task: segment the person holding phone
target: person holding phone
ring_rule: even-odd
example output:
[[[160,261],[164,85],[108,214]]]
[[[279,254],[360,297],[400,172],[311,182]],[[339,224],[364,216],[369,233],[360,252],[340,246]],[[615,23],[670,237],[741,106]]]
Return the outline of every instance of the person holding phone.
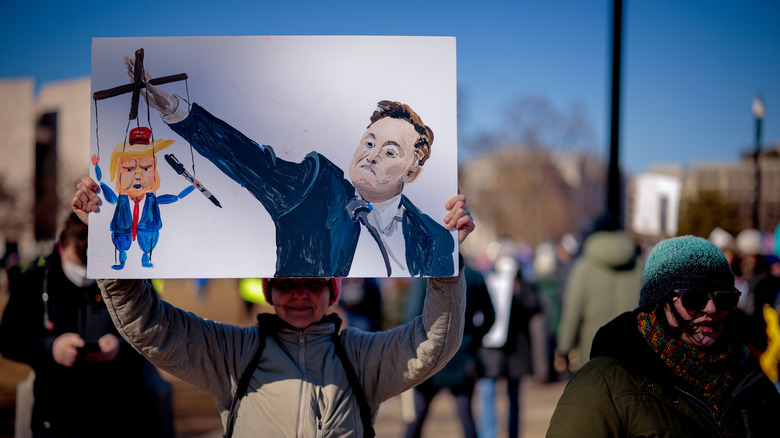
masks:
[[[725,437],[730,436],[776,437],[778,432],[776,416],[780,409],[780,394],[761,370],[757,361],[747,348],[746,316],[736,308],[741,294],[734,286],[734,277],[727,259],[716,245],[702,238],[683,236],[660,241],[650,252],[645,262],[638,309],[619,316],[601,328],[595,336],[589,362],[578,370],[567,385],[552,416],[546,437],[584,437],[695,436]]]
[[[6,358],[30,365],[35,373],[31,424],[16,424],[17,428],[31,428],[34,437],[149,437],[172,436],[173,430],[169,383],[163,381],[155,368],[122,339],[114,326],[95,280],[86,278],[87,227],[73,212],[66,221],[54,249],[48,257],[40,259],[34,268],[25,273],[12,291],[0,322],[0,352]],[[156,397],[167,389],[167,406]]]

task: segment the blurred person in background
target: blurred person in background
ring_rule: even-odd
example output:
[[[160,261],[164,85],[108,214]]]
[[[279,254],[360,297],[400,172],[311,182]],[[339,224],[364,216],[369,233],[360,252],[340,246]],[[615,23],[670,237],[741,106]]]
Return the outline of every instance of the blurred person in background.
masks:
[[[2,267],[6,277],[5,286],[7,292],[10,293],[20,278],[22,269],[21,267],[20,254],[19,256],[17,245],[6,242],[5,245],[5,253],[2,259]]]
[[[206,302],[207,287],[208,285],[209,279],[201,278],[203,279],[193,279],[194,286],[195,292],[195,299],[198,304],[202,304]]]
[[[759,361],[763,371],[772,381],[780,392],[780,296],[779,294],[773,306],[765,306],[763,310],[766,325],[767,343],[767,348],[759,355]],[[779,265],[774,269],[780,269]],[[780,271],[776,274],[780,277]]]
[[[415,412],[414,420],[408,424],[405,435],[406,438],[420,438],[432,400],[440,391],[446,389],[454,396],[458,417],[461,423],[465,438],[477,438],[477,433],[474,421],[472,404],[476,379],[482,372],[483,367],[478,352],[482,339],[494,322],[495,314],[483,276],[467,264],[465,270],[467,297],[463,338],[459,350],[441,371],[413,389]],[[407,297],[407,321],[412,319],[421,313],[425,296],[425,280],[415,279]]]
[[[780,279],[772,273],[771,265],[778,262],[777,257],[764,251],[763,238],[761,232],[755,229],[746,229],[738,234],[736,240],[737,247],[742,257],[741,269],[743,281],[747,284],[746,296],[742,302],[742,307],[745,312],[759,320],[763,321],[763,305],[773,306],[780,287]]]
[[[379,283],[375,278],[344,278],[342,281],[342,291],[339,305],[346,315],[348,325],[366,331],[379,331],[382,327],[383,322],[382,311],[382,298]]]
[[[575,349],[579,358],[571,368],[574,369],[588,358],[594,334],[604,324],[616,316],[635,307],[638,300],[642,279],[643,260],[639,248],[629,234],[622,230],[617,220],[607,212],[595,220],[592,233],[584,240],[582,253],[574,262],[567,280],[563,298],[562,316],[558,331],[557,347],[559,356],[566,360],[570,359]]]
[[[711,437],[778,437],[777,414],[780,410],[780,394],[762,371],[754,357],[748,353],[743,327],[746,316],[737,307],[740,293],[734,286],[734,276],[724,255],[712,242],[694,236],[683,236],[661,241],[651,250],[645,263],[638,307],[617,317],[599,330],[593,342],[590,361],[577,371],[565,388],[551,419],[547,437],[635,437],[662,436]]]
[[[708,240],[714,243],[722,251],[729,262],[733,272],[737,277],[739,273],[734,270],[735,264],[739,261],[735,238],[732,234],[719,227],[713,229],[708,237]]]
[[[263,288],[263,279],[259,278],[241,278],[238,282],[238,290],[242,305],[242,316],[244,321],[254,321],[258,313],[256,307],[260,307],[261,312],[265,311],[271,307],[266,301]]]
[[[755,229],[745,229],[737,235],[736,246],[741,256],[740,268],[742,273],[742,297],[738,306],[751,318],[744,324],[744,330],[750,337],[752,354],[759,358],[763,370],[776,384],[780,384],[780,380],[777,376],[778,367],[777,362],[780,357],[780,339],[778,339],[777,313],[775,309],[780,290],[780,260],[770,251],[765,250],[764,238],[761,232]]]
[[[486,282],[496,316],[494,324],[484,337],[479,352],[484,368],[484,373],[478,381],[477,387],[480,403],[480,414],[478,424],[478,435],[482,438],[494,438],[498,436],[498,423],[496,411],[496,384],[499,379],[505,379],[508,401],[507,428],[509,438],[519,437],[520,425],[520,399],[521,381],[523,377],[532,373],[532,354],[529,324],[532,317],[542,311],[534,285],[524,278],[521,264],[511,251],[505,251],[496,258],[494,271],[486,275]]]
[[[33,269],[26,272],[12,292],[0,323],[0,352],[4,357],[30,365],[34,372],[32,421],[30,425],[18,424],[18,428],[30,427],[34,437],[148,437],[173,436],[170,384],[162,380],[157,370],[120,337],[112,322],[95,281],[86,277],[87,227],[72,213],[65,223],[54,250]]]
[[[542,310],[541,316],[544,323],[544,335],[542,341],[542,358],[537,358],[537,364],[541,365],[544,369],[535,369],[536,373],[542,382],[556,382],[559,377],[559,372],[556,368],[557,335],[561,317],[563,291],[573,253],[575,252],[570,239],[575,239],[570,235],[566,235],[557,245],[547,242],[540,244],[535,251],[533,265],[534,276],[533,282],[537,290]]]
[[[721,250],[728,261],[735,277],[735,287],[742,292],[738,307],[745,309],[748,287],[747,282],[742,279],[741,269],[742,257],[736,245],[736,240],[732,234],[717,226],[708,236],[708,240],[712,242]]]

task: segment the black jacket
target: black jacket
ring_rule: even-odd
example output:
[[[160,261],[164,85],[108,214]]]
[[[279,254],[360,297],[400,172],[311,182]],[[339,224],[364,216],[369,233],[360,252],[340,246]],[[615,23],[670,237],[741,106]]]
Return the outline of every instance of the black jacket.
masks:
[[[149,411],[152,405],[151,395],[145,387],[143,376],[146,367],[151,365],[121,338],[114,326],[96,284],[81,289],[67,279],[62,270],[59,252],[56,248],[47,259],[24,275],[12,292],[0,323],[0,352],[4,357],[30,365],[35,373],[32,431],[46,435],[113,436],[150,436],[152,415]],[[95,343],[105,334],[110,333],[120,338],[120,354],[111,362],[98,363],[79,358],[72,367],[65,367],[55,362],[52,355],[52,344],[57,337],[68,332],[77,333],[88,343]],[[48,313],[48,317],[52,324],[47,328],[44,322],[44,308]],[[47,303],[42,299],[44,280],[46,281]]]

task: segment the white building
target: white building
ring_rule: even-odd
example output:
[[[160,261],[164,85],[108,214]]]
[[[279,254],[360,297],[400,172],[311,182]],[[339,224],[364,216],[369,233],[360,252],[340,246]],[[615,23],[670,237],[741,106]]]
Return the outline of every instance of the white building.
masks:
[[[680,176],[658,173],[644,173],[635,178],[634,183],[633,204],[631,214],[631,230],[636,233],[647,236],[664,237],[675,236],[677,232],[682,184]]]

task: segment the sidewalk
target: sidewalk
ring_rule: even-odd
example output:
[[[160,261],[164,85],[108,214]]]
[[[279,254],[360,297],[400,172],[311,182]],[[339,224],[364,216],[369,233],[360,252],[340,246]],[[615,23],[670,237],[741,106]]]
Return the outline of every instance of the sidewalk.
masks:
[[[540,384],[528,379],[523,382],[521,389],[521,438],[544,438],[554,409],[566,382],[560,382],[549,384]],[[459,438],[463,436],[461,426],[457,417],[454,400],[448,392],[442,392],[433,400],[423,431],[422,438]],[[381,405],[375,425],[377,438],[396,438],[403,437],[405,425],[401,417],[401,407],[400,396],[387,401]],[[500,380],[496,390],[497,398],[497,413],[499,424],[499,438],[506,438],[507,401],[505,395],[505,387]],[[475,405],[479,401],[475,399]]]

